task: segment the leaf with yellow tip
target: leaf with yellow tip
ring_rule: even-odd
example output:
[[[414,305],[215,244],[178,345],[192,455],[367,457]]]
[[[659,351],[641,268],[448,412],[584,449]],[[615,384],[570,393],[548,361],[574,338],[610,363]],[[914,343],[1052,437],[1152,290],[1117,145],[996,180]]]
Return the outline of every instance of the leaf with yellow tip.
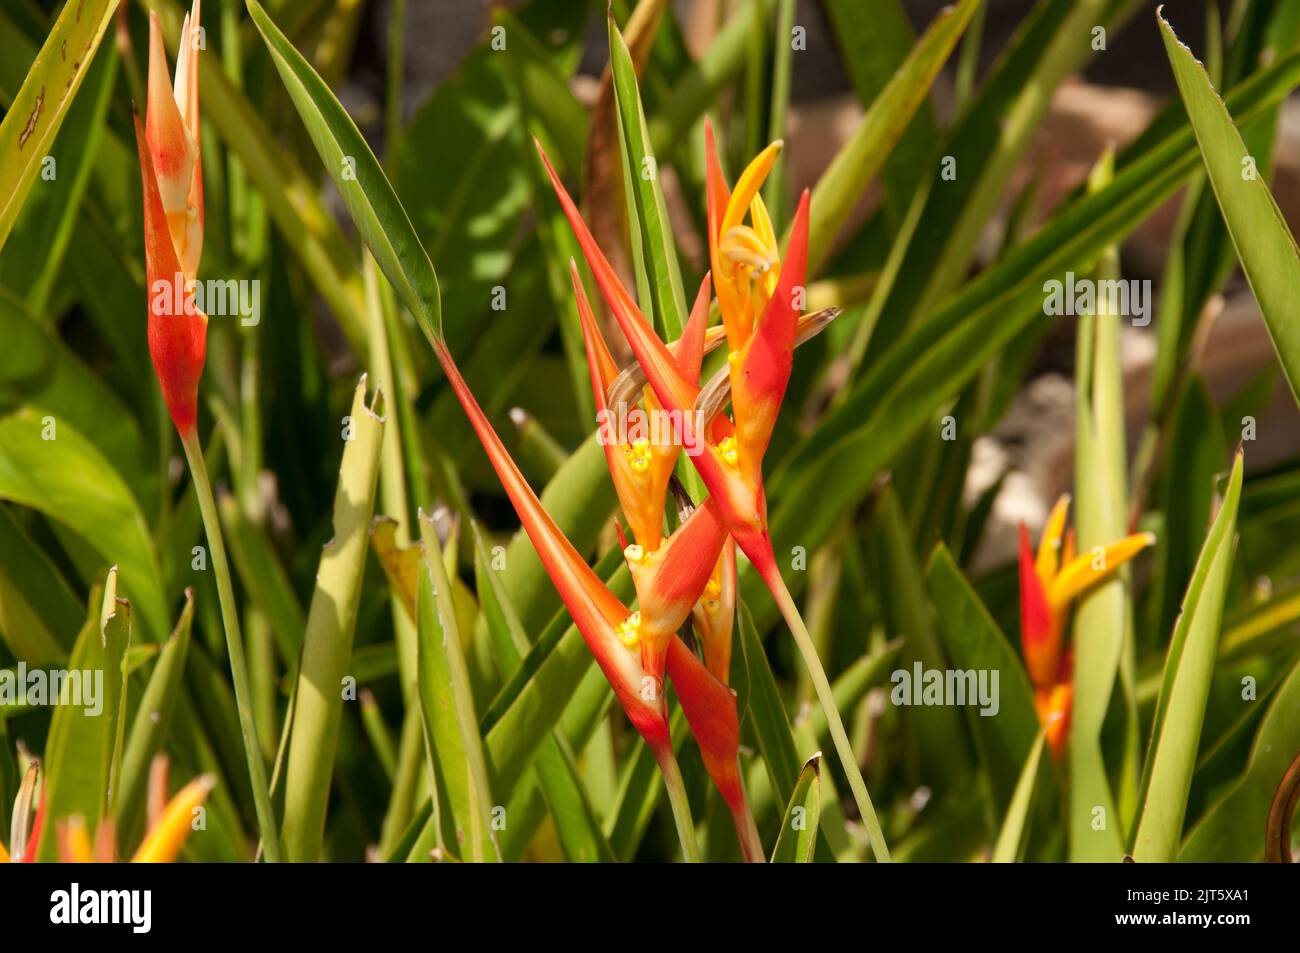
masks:
[[[385,516],[374,518],[370,533],[370,542],[393,592],[398,598],[412,623],[416,621],[416,597],[418,586],[418,568],[420,560],[419,545],[402,546],[397,539],[398,524],[395,519]]]

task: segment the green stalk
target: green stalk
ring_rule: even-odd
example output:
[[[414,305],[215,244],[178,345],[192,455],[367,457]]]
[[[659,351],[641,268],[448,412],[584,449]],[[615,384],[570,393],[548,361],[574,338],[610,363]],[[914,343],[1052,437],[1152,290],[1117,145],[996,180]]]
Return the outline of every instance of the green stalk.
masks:
[[[194,429],[181,435],[212,557],[230,664],[243,745],[247,761],[255,808],[267,862],[279,862],[281,858],[279,833],[270,797],[265,767],[258,742],[258,733],[252,705],[252,694],[229,567],[216,506],[201,447]]]
[[[664,751],[656,753],[656,760],[660,768],[667,791],[682,850],[684,860],[689,863],[698,863],[701,859],[684,782],[670,742],[664,746]]]
[[[769,571],[762,573],[783,616],[795,639],[827,722],[835,748],[868,834],[874,855],[879,862],[890,862],[890,854],[877,816],[833,696],[832,689],[817,652],[815,645],[782,577],[773,562]]]

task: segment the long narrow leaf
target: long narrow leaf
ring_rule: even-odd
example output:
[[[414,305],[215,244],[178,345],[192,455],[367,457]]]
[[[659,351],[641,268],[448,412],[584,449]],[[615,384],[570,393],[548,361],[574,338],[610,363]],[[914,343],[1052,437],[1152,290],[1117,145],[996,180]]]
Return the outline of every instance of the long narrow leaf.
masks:
[[[355,390],[333,513],[333,538],[322,553],[304,637],[286,771],[283,839],[287,858],[294,860],[316,860],[321,847],[331,778],[333,773],[346,680],[350,660],[375,497],[384,424],[383,397],[377,392],[371,405],[366,404],[366,381],[363,375]]]
[[[859,198],[886,160],[893,147],[903,135],[916,112],[928,96],[932,84],[982,0],[962,0],[958,4],[945,8],[937,15],[906,59],[872,104],[852,138],[838,152],[814,188],[809,229],[809,269],[814,274],[825,261],[841,228],[857,204]]]
[[[80,816],[92,832],[112,810],[121,756],[126,685],[124,661],[131,637],[131,606],[117,596],[117,569],[110,569],[103,588],[92,591],[90,613],[71,656],[51,724],[44,765],[46,813],[51,822],[44,825],[36,857],[47,861],[57,857],[56,820]]]
[[[1256,297],[1293,395],[1300,402],[1300,328],[1294,320],[1295,289],[1300,286],[1300,251],[1266,183],[1257,170],[1260,160],[1250,155],[1241,136],[1203,68],[1174,33],[1167,20],[1158,15],[1161,33],[1213,190],[1244,271]]]
[[[278,71],[327,170],[336,185],[360,233],[391,285],[431,339],[442,337],[441,303],[437,279],[431,262],[381,166],[349,115],[323,80],[271,20],[257,0],[248,0],[248,9],[267,45]]]
[[[1139,806],[1129,853],[1138,861],[1171,861],[1177,856],[1187,802],[1215,660],[1225,596],[1235,547],[1236,518],[1242,483],[1243,457],[1238,451],[1220,509],[1203,545],[1167,655],[1164,675],[1139,796]]]

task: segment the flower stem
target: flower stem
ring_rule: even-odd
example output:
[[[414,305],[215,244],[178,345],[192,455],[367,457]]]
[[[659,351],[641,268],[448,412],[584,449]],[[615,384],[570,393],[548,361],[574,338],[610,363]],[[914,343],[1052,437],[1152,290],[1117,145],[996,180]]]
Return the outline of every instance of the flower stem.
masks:
[[[820,704],[824,712],[834,745],[868,834],[874,855],[879,862],[890,862],[890,855],[874,808],[833,696],[832,689],[809,632],[779,572],[773,563],[771,571],[763,574],[800,651]]]
[[[663,776],[683,853],[684,860],[689,863],[699,863],[700,856],[693,822],[684,783],[677,761],[670,744],[655,755]]]
[[[733,811],[733,817],[741,849],[743,859],[745,863],[766,863],[766,855],[751,811],[746,801],[741,803],[739,810]]]
[[[249,772],[255,809],[267,862],[279,862],[281,858],[280,841],[266,776],[266,770],[259,746],[250,683],[229,567],[216,506],[201,447],[194,429],[180,435],[189,466],[212,558],[232,675],[236,705]]]

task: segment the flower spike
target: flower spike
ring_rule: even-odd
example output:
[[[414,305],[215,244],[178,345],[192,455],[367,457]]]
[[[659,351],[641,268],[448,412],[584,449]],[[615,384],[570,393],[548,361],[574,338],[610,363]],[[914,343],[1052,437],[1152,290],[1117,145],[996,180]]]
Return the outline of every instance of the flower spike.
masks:
[[[791,373],[795,335],[805,291],[810,194],[804,190],[792,227],[789,255],[781,267],[778,283],[766,306],[757,329],[732,362],[732,398],[736,425],[739,465],[749,483],[761,486],[761,462],[769,442]]]
[[[194,430],[197,416],[197,392],[206,357],[207,316],[197,307],[193,289],[202,248],[204,226],[198,107],[198,73],[200,4],[197,0],[182,29],[175,85],[170,80],[157,13],[150,14],[150,52],[147,114],[143,125],[136,115],[135,128],[143,190],[146,267],[150,297],[148,331],[150,353],[166,404],[178,431],[183,435]]]
[[[731,811],[745,860],[764,860],[761,843],[747,803],[738,765],[739,723],[735,696],[727,686],[732,623],[735,607],[735,548],[711,499],[691,511],[673,534],[661,542],[667,488],[682,441],[643,436],[631,444],[619,444],[611,416],[614,412],[627,419],[626,397],[611,410],[609,392],[618,372],[596,322],[575,262],[570,261],[570,272],[583,331],[602,442],[617,495],[637,541],[630,546],[616,522],[621,544],[638,593],[637,632],[642,649],[642,667],[658,678],[667,667],[707,769]],[[706,274],[680,340],[669,349],[684,382],[698,381],[703,358],[711,281]],[[694,618],[707,661],[703,665],[675,634],[688,614]],[[647,410],[660,409],[652,389],[642,388]]]
[[[649,553],[657,550],[661,542],[664,504],[678,449],[676,443],[651,440],[649,433],[641,433],[628,442],[620,441],[616,424],[619,418],[625,420],[629,417],[625,407],[611,408],[607,401],[608,389],[618,374],[618,369],[595,320],[575,263],[571,261],[570,268],[587,355],[601,442],[620,504],[627,518],[637,545]]]
[[[710,245],[713,276],[730,348],[732,405],[737,417],[734,435],[725,435],[726,424],[707,427],[715,441],[691,457],[726,528],[763,579],[789,625],[812,679],[838,754],[878,859],[888,860],[888,848],[817,650],[781,575],[769,535],[761,463],[788,380],[796,330],[802,308],[810,195],[804,191],[792,227],[788,266],[780,269],[775,286],[769,285],[777,256],[767,214],[756,194],[776,147],[769,150],[743,179],[744,196],[728,195],[712,145],[712,130],[707,130]],[[628,342],[656,398],[681,420],[693,415],[701,390],[696,381],[685,379],[666,345],[657,337],[606,260],[539,143],[535,143],[557,196],[609,307]],[[727,221],[730,207],[743,198],[753,220],[752,236],[733,232],[735,248],[723,247],[715,228]],[[735,275],[751,282],[746,296],[739,296],[739,283],[729,291],[726,264],[738,265]],[[763,310],[757,333],[752,333],[757,305]],[[765,252],[762,262],[746,254],[757,249]]]
[[[1073,531],[1066,528],[1070,498],[1063,494],[1051,511],[1036,555],[1032,549],[1027,528],[1022,522],[1019,529],[1019,562],[1021,641],[1026,668],[1035,690],[1035,700],[1040,722],[1044,726],[1049,747],[1057,758],[1062,755],[1068,734],[1073,697],[1073,656],[1064,639],[1074,601],[1111,577],[1116,570],[1156,540],[1151,533],[1134,534],[1085,554],[1074,555]]]
[[[528,535],[578,629],[615,692],[630,720],[657,755],[672,749],[662,691],[654,691],[652,701],[643,696],[642,678],[645,674],[638,658],[630,652],[626,643],[637,639],[640,620],[611,592],[564,535],[537,498],[479,406],[448,350],[439,342],[433,347],[440,363]]]

